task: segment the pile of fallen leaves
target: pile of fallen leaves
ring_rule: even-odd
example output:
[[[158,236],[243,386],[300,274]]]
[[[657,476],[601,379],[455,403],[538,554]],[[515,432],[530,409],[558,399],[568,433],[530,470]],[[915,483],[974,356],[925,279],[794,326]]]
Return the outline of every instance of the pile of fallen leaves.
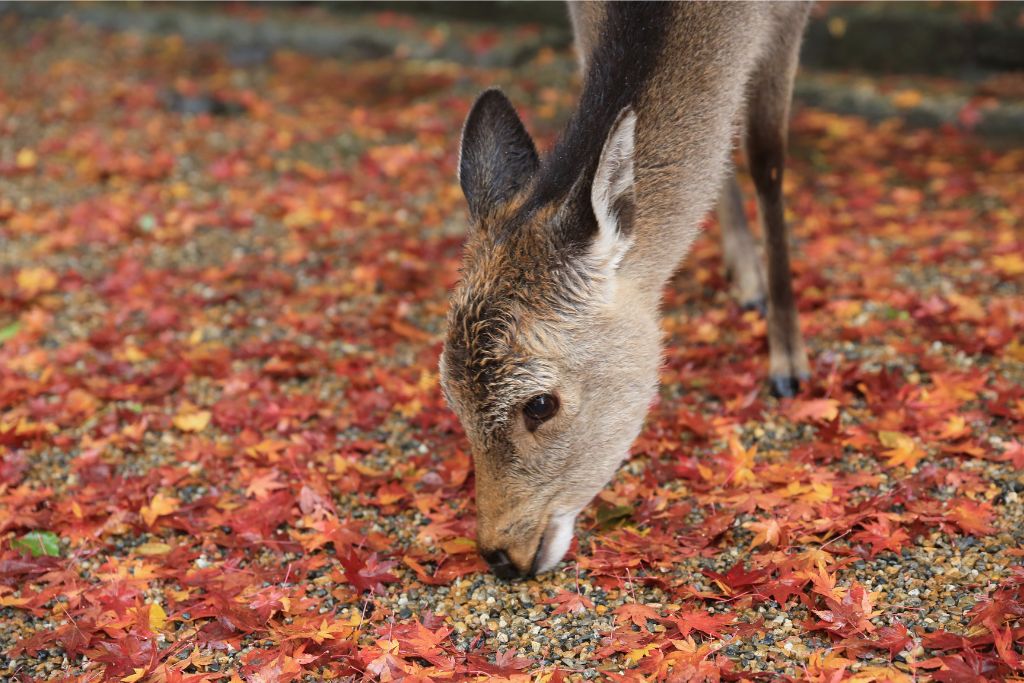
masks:
[[[798,400],[775,401],[766,392],[766,324],[729,299],[713,224],[666,295],[664,389],[628,464],[582,519],[580,541],[555,573],[511,585],[492,578],[475,554],[471,464],[460,428],[439,394],[436,367],[447,291],[456,280],[466,215],[454,176],[460,122],[479,88],[502,83],[546,143],[572,105],[573,55],[544,49],[522,69],[470,69],[439,61],[342,62],[280,51],[240,64],[221,46],[196,46],[177,38],[102,32],[68,22],[7,19],[0,51],[0,452],[0,676],[6,680],[277,681],[342,677],[416,680],[601,677],[623,680],[997,681],[1024,674],[1024,231],[1024,148],[992,145],[950,130],[915,130],[805,109],[795,114],[787,192],[802,320],[815,379]],[[445,33],[391,14],[364,20],[413,32]],[[473,39],[466,48],[481,54],[517,36],[517,29]]]

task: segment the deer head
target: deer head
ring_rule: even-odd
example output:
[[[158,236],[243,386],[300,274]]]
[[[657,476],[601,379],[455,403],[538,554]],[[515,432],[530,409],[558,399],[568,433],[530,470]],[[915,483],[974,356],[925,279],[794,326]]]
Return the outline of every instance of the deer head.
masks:
[[[500,91],[488,90],[474,104],[463,129],[459,173],[472,224],[465,250],[462,278],[451,298],[446,341],[440,364],[442,386],[469,439],[475,467],[479,550],[498,575],[506,578],[549,570],[562,558],[571,543],[576,516],[612,477],[637,435],[656,390],[661,351],[656,299],[623,273],[631,255],[634,210],[633,155],[636,116],[630,107],[620,111],[592,162],[583,163],[564,191],[552,191],[532,141],[510,103]]]

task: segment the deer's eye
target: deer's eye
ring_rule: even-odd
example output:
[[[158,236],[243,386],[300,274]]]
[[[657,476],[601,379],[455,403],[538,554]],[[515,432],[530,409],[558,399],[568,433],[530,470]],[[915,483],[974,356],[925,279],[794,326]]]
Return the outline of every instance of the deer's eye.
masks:
[[[559,408],[559,401],[556,395],[550,394],[540,394],[530,399],[524,406],[523,411],[527,429],[532,432],[541,424],[555,416]]]

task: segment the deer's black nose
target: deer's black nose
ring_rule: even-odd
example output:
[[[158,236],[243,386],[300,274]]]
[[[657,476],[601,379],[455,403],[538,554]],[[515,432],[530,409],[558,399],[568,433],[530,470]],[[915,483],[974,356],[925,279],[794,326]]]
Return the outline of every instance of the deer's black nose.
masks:
[[[487,552],[482,554],[489,565],[493,573],[498,577],[506,580],[518,578],[520,574],[519,570],[511,561],[505,551],[501,550]]]

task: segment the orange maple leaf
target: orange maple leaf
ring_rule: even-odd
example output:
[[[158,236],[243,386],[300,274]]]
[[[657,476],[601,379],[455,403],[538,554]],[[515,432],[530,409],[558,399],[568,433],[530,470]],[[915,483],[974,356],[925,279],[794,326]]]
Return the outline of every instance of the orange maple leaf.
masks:
[[[886,466],[892,468],[902,465],[912,470],[926,454],[916,443],[913,438],[902,433],[890,431],[880,431],[878,435],[882,444],[889,449],[881,453],[887,457]]]
[[[750,545],[751,548],[766,544],[774,547],[780,544],[786,535],[779,523],[778,520],[773,518],[762,522],[748,522],[744,524],[744,527],[755,532],[755,535]]]
[[[594,603],[581,593],[564,590],[544,602],[544,604],[553,604],[557,605],[552,614],[559,614],[583,612],[594,607]]]
[[[836,419],[839,413],[839,401],[832,399],[816,399],[804,400],[798,399],[791,402],[788,412],[789,418],[795,422],[820,420],[829,421]]]
[[[733,459],[734,465],[729,477],[732,483],[739,485],[748,484],[754,482],[756,478],[753,471],[757,449],[757,445],[752,445],[749,449],[745,449],[739,439],[734,435],[730,435],[728,439],[729,452]]]
[[[615,610],[616,617],[616,621],[620,623],[631,623],[642,629],[647,630],[647,621],[652,620],[657,621],[660,617],[658,613],[652,608],[646,605],[634,603],[627,603],[622,605]]]
[[[992,504],[965,499],[953,506],[947,514],[948,518],[966,534],[982,536],[993,533],[995,529],[991,522],[995,515],[991,505]]]
[[[260,500],[267,498],[270,493],[276,490],[287,488],[287,485],[277,480],[279,473],[277,469],[271,469],[255,477],[251,480],[246,489],[246,497],[254,497]]]
[[[140,514],[147,526],[152,527],[157,518],[170,514],[177,510],[180,506],[180,502],[177,498],[166,496],[161,493],[157,493],[153,498],[149,505],[144,505],[140,510]]]
[[[43,267],[34,267],[20,270],[16,277],[16,285],[26,297],[30,299],[41,293],[45,293],[51,291],[57,287],[58,281],[57,275],[53,271]]]
[[[967,425],[965,418],[959,415],[951,415],[948,419],[937,436],[941,439],[953,440],[957,440],[970,434],[971,430]]]
[[[178,429],[185,432],[199,432],[205,429],[208,425],[211,419],[211,413],[208,411],[197,411],[190,409],[185,409],[174,416],[173,421],[174,426]]]

